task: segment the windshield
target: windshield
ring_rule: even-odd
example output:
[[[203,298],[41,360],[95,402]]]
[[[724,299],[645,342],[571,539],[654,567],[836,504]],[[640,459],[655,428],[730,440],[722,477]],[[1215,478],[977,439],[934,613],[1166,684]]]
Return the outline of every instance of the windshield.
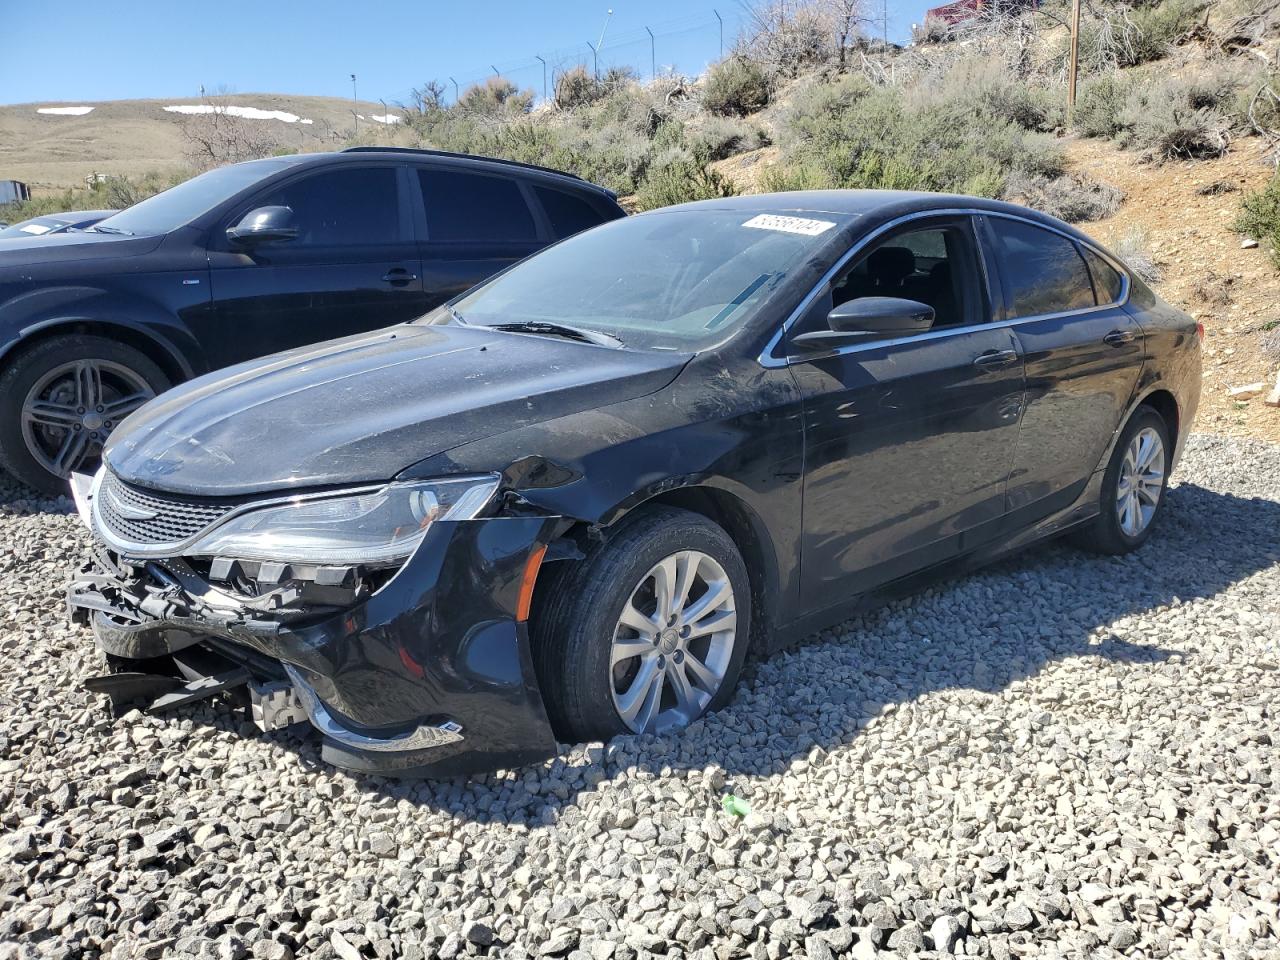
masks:
[[[833,238],[843,217],[822,214],[811,218],[757,214],[739,210],[696,209],[648,214],[616,221],[576,235],[519,264],[453,303],[453,314],[468,325],[558,324],[609,334],[630,347],[693,351],[718,343],[751,320],[792,272]],[[443,311],[429,322],[447,322],[448,311]]]
[[[39,236],[50,232],[64,225],[64,222],[52,217],[42,217],[30,219],[0,230],[0,238]]]
[[[135,235],[157,235],[167,233],[189,222],[248,186],[277,172],[286,164],[282,161],[257,161],[223,167],[210,171],[136,204],[100,222],[93,227],[94,231]]]

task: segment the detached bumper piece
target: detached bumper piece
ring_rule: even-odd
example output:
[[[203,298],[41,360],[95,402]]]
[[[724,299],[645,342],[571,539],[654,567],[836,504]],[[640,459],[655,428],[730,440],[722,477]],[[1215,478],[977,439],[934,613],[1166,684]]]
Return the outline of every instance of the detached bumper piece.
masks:
[[[502,517],[435,523],[405,565],[373,592],[346,609],[298,607],[268,612],[181,560],[142,561],[101,553],[69,584],[68,602],[73,618],[92,624],[97,644],[118,672],[86,681],[87,688],[154,712],[175,709],[205,697],[228,693],[242,700],[256,725],[267,731],[308,721],[323,737],[323,758],[338,767],[379,775],[443,777],[516,767],[554,755],[555,743],[533,669],[526,625],[518,616],[522,585],[555,527],[555,519]]]

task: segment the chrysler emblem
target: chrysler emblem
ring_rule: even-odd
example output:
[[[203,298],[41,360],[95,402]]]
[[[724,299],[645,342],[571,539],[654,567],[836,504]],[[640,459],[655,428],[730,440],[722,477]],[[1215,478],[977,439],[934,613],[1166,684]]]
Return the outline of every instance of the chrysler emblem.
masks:
[[[126,504],[112,491],[108,489],[102,495],[108,500],[111,510],[120,517],[127,520],[140,521],[155,519],[158,515],[156,511],[140,508]]]

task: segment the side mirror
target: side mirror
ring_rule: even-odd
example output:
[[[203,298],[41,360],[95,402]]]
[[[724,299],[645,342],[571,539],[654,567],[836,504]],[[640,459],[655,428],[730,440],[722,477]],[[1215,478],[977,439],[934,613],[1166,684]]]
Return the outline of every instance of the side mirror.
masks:
[[[265,206],[250,211],[234,226],[227,229],[226,234],[229,241],[240,246],[251,246],[266,242],[294,240],[298,235],[298,230],[294,223],[293,211],[288,206]]]
[[[840,304],[831,310],[827,317],[828,329],[808,332],[793,338],[793,343],[818,349],[856,340],[904,336],[929,330],[935,321],[935,310],[927,304],[907,299],[888,297],[861,297]]]

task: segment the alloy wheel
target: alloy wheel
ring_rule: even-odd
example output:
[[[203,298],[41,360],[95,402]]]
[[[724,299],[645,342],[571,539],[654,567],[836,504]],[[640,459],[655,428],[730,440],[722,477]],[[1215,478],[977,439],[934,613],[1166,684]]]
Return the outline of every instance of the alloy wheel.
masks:
[[[74,470],[97,456],[114,426],[156,394],[141,375],[120,363],[97,359],[80,359],[56,366],[39,379],[27,394],[21,410],[21,424],[23,439],[30,454],[48,473],[65,478]]]
[[[1122,461],[1118,478],[1116,508],[1119,525],[1124,534],[1130,537],[1137,537],[1149,526],[1158,506],[1163,491],[1165,468],[1165,453],[1161,437],[1155,429],[1148,426],[1137,433],[1129,443]]]
[[[736,606],[733,586],[723,567],[713,557],[698,551],[680,551],[661,560],[642,578],[624,605],[613,635],[611,654],[611,689],[614,705],[622,722],[634,733],[660,732],[689,724],[701,716],[722,685],[738,641]]]

